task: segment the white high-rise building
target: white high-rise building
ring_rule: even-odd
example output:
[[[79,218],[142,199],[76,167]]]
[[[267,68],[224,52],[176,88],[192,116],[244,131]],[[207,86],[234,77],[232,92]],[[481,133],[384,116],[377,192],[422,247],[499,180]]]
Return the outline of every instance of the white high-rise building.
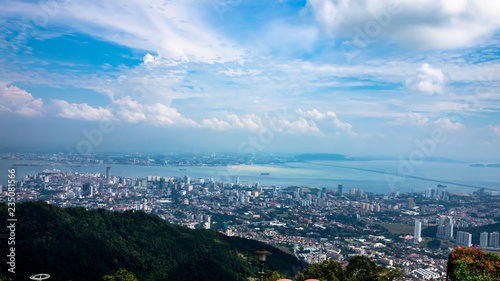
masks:
[[[499,232],[492,232],[491,234],[490,232],[489,242],[489,246],[495,248],[499,248],[499,239],[500,237]]]
[[[110,175],[111,171],[111,167],[107,167],[106,170],[106,184],[110,184],[111,182],[111,177]]]
[[[486,232],[482,232],[480,235],[480,247],[488,247],[488,233]]]
[[[415,221],[414,236],[414,244],[418,244],[422,241],[421,234],[421,222],[418,220]]]
[[[438,229],[436,237],[442,239],[452,239],[453,237],[453,230],[454,226],[453,222],[453,218],[448,216],[440,216],[438,220],[437,221],[438,225]]]
[[[467,232],[459,231],[457,233],[457,238],[456,240],[457,244],[462,245],[466,247],[471,247],[472,245],[472,234]]]

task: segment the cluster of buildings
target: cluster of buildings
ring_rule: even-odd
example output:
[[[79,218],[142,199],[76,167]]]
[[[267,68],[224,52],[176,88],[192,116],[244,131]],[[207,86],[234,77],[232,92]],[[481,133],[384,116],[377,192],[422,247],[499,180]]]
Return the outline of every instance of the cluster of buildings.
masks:
[[[500,202],[481,202],[451,209],[441,204],[441,194],[436,191],[435,199],[426,195],[400,194],[396,191],[381,195],[365,192],[359,188],[350,188],[347,194],[343,192],[343,186],[339,184],[336,191],[305,186],[293,187],[263,186],[259,184],[242,184],[238,176],[233,176],[230,183],[208,178],[192,179],[188,176],[178,177],[149,176],[141,178],[131,178],[113,175],[110,167],[101,174],[85,174],[48,170],[20,179],[17,184],[17,200],[43,200],[59,206],[79,206],[87,208],[103,208],[111,211],[138,210],[158,215],[168,222],[193,228],[212,229],[230,236],[237,236],[257,240],[287,249],[298,257],[310,263],[320,262],[326,259],[333,259],[343,263],[353,255],[364,255],[382,265],[401,268],[412,278],[441,279],[445,271],[448,249],[429,249],[421,246],[423,228],[437,225],[437,238],[452,240],[454,226],[463,227],[493,224],[493,214],[499,211]],[[414,232],[409,244],[401,236],[412,233],[390,233],[382,227],[383,222],[410,227],[414,225]],[[481,246],[498,247],[498,232],[481,234]],[[478,198],[452,196],[449,200],[454,203],[465,202]],[[460,232],[456,240],[457,244],[471,240],[467,233]]]
[[[436,223],[438,225],[436,237],[442,239],[453,239],[453,234],[454,222],[452,217],[450,216],[439,216]]]
[[[481,232],[480,237],[480,247],[486,249],[497,249],[500,247],[499,243],[500,239],[499,233],[498,231],[494,231],[496,232],[489,233],[489,240],[488,237],[488,232]]]

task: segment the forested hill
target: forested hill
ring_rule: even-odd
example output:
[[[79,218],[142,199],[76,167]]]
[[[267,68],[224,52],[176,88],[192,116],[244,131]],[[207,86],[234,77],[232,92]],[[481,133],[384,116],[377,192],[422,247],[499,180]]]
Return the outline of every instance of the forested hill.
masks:
[[[16,206],[17,223],[16,228],[16,274],[7,276],[20,280],[29,280],[30,275],[38,273],[49,273],[53,281],[62,280],[102,280],[102,276],[109,274],[120,268],[124,268],[134,273],[140,281],[155,280],[206,280],[245,280],[249,277],[257,277],[258,263],[256,257],[252,252],[263,247],[273,253],[266,264],[266,269],[277,270],[283,274],[292,275],[301,269],[301,263],[294,257],[268,245],[256,241],[234,237],[228,237],[210,230],[194,230],[169,224],[158,217],[140,212],[111,212],[103,210],[86,210],[82,208],[61,208],[41,202],[24,202]],[[2,222],[0,252],[7,253],[6,237],[7,207],[3,202],[0,206],[0,221]],[[1,260],[2,273],[7,273],[6,255],[2,255]]]

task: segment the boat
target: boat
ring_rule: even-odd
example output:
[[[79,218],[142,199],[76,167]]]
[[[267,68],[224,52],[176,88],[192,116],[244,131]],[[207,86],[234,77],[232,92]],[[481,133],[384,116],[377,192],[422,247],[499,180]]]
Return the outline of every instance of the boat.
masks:
[[[270,173],[261,173],[261,175],[270,175]]]

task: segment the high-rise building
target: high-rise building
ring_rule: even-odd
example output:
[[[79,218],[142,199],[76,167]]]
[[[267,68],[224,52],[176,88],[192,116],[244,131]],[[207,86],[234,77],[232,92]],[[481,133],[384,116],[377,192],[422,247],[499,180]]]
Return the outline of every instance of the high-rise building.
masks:
[[[408,209],[412,209],[416,206],[414,204],[414,200],[413,198],[409,198],[407,199],[406,208]]]
[[[111,171],[111,167],[107,167],[106,170],[106,184],[110,184],[111,180],[111,174],[110,176]]]
[[[321,197],[322,198],[326,198],[326,188],[322,188]]]
[[[495,248],[499,248],[499,241],[500,235],[499,237],[499,232],[492,232],[491,234],[490,232],[489,242],[489,246]]]
[[[471,247],[472,245],[472,234],[467,232],[459,231],[457,233],[457,237],[456,241],[458,245],[461,245],[467,247]]]
[[[448,216],[440,216],[437,221],[438,227],[436,236],[437,238],[446,239],[452,239],[453,237],[453,227],[454,227],[452,218]]]
[[[185,176],[184,179],[184,183],[186,184],[190,184],[190,177],[189,176]]]
[[[238,185],[239,185],[240,181],[239,182],[239,177],[237,176],[233,176],[232,179],[233,184]]]
[[[84,183],[82,186],[82,191],[81,195],[84,196],[92,197],[93,195],[93,185],[92,187],[90,183]]]
[[[427,198],[431,198],[432,192],[432,188],[427,188],[425,192],[425,197]]]
[[[350,188],[349,191],[349,196],[362,197],[363,197],[363,191],[362,189],[354,188]]]
[[[422,241],[421,234],[421,222],[418,220],[415,221],[414,236],[414,244],[418,244]]]
[[[341,196],[342,194],[342,184],[338,184],[338,191],[337,192],[338,196]]]
[[[481,232],[480,237],[480,247],[488,247],[488,233],[486,232]]]

